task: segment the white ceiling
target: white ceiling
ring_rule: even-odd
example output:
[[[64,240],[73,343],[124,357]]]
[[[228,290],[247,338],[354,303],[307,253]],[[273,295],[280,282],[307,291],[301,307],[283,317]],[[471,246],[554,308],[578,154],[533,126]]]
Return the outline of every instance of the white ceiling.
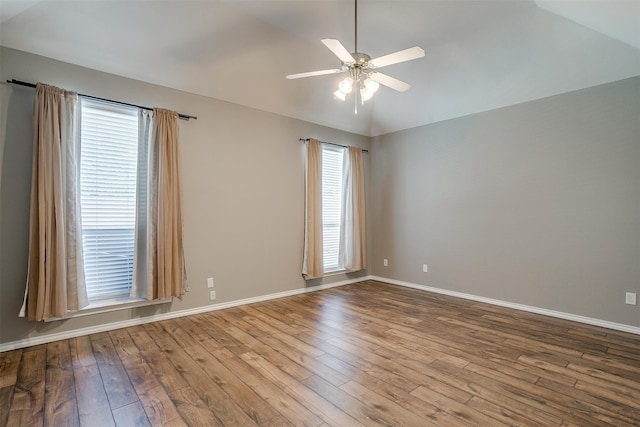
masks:
[[[353,97],[342,103],[332,98],[340,75],[333,75],[286,81],[285,74],[338,67],[339,60],[319,41],[323,38],[338,38],[351,52],[354,47],[353,2],[349,0],[225,1],[126,1],[110,0],[66,1],[0,0],[0,41],[1,45],[115,74],[204,95],[369,136],[373,136],[523,102],[640,75],[640,0],[541,0],[533,1],[499,0],[393,1],[359,0],[359,50],[375,57],[419,44],[426,52],[425,58],[384,68],[383,72],[412,84],[410,91],[401,94],[384,87],[354,115]]]

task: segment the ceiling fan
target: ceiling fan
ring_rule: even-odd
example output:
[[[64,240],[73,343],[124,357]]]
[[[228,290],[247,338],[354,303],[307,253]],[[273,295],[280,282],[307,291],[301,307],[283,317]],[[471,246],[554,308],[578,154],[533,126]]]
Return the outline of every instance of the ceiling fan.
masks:
[[[322,43],[328,48],[341,60],[342,64],[340,68],[306,72],[287,75],[286,79],[294,79],[341,73],[348,73],[348,76],[339,83],[338,88],[334,93],[335,98],[345,101],[347,95],[352,91],[355,86],[359,89],[356,93],[356,114],[357,112],[357,97],[358,91],[362,103],[370,99],[378,89],[380,84],[400,92],[404,92],[410,88],[409,84],[385,74],[379,73],[377,69],[383,67],[424,57],[426,52],[420,47],[416,46],[403,50],[372,59],[369,55],[358,51],[357,24],[357,0],[355,0],[355,52],[351,53],[336,39],[321,39]]]

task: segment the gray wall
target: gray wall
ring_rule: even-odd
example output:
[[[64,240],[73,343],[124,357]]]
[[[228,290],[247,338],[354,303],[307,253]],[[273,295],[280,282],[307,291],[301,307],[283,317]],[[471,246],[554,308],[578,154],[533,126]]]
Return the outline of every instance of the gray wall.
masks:
[[[636,326],[640,326],[640,306],[625,305],[625,291],[640,293],[640,77],[629,79],[514,106],[377,137],[372,140],[372,206],[374,237],[372,274],[384,277]],[[428,273],[421,272],[423,262],[429,265]],[[383,258],[389,259],[389,267],[383,267]]]
[[[308,136],[350,145],[368,147],[369,138],[332,129],[221,101],[127,79],[5,48],[0,48],[1,81],[12,78],[32,82],[40,81],[83,93],[142,105],[159,106],[198,116],[198,120],[180,123],[183,171],[186,260],[191,291],[182,299],[174,301],[169,309],[173,311],[210,305],[205,278],[214,276],[218,303],[317,285],[321,281],[305,282],[301,277],[304,202],[302,145],[297,138]],[[149,307],[95,315],[45,324],[27,322],[16,317],[23,297],[26,272],[29,200],[31,172],[33,88],[3,85],[0,117],[7,113],[7,124],[0,133],[3,149],[0,186],[0,343],[154,314],[168,308]],[[341,275],[325,278],[324,283],[366,275],[362,272],[354,275]]]
[[[640,306],[624,305],[624,291],[640,292],[640,78],[634,78],[524,104],[373,138],[367,162],[370,271],[375,275],[636,326],[640,326]],[[220,101],[99,72],[0,47],[0,79],[41,81],[85,93],[143,105],[160,106],[199,116],[197,121],[181,122],[186,253],[191,292],[168,308],[146,307],[37,325],[17,318],[25,282],[31,158],[32,89],[1,85],[0,117],[7,116],[0,135],[0,343],[150,315],[162,311],[194,308],[209,305],[206,277],[215,277],[219,303],[310,286],[300,278],[303,224],[302,150],[297,138],[307,136],[366,147],[368,138]],[[348,278],[340,275],[324,279],[328,282]],[[429,263],[429,273],[422,273],[422,263]],[[382,258],[389,259],[390,267],[382,267]]]

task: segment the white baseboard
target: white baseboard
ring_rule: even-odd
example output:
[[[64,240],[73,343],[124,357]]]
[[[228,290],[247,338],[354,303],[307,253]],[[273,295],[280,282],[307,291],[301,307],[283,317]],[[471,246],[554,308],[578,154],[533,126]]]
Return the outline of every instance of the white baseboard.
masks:
[[[189,309],[157,314],[141,318],[136,318],[68,331],[27,338],[21,340],[0,344],[0,353],[6,351],[97,333],[164,320],[213,311],[259,302],[337,287],[369,280],[374,280],[390,284],[417,289],[485,303],[559,318],[630,333],[640,335],[640,327],[623,324],[531,306],[499,300],[433,287],[376,276],[368,276],[331,283],[307,288],[302,288],[249,298],[223,303]]]
[[[382,282],[446,295],[490,304],[534,313],[577,322],[611,329],[630,333],[640,335],[640,327],[623,324],[562,312],[531,306],[469,294],[423,285],[375,276],[369,276],[370,279]]]
[[[62,332],[27,338],[21,340],[0,344],[0,353],[6,351],[38,345],[56,341],[133,326],[164,320],[213,311],[259,302],[327,289],[359,282],[369,280],[372,276],[365,276],[358,278],[345,280],[306,288],[302,288],[233,301],[224,303],[216,304],[189,309],[156,314],[141,318],[136,318]]]

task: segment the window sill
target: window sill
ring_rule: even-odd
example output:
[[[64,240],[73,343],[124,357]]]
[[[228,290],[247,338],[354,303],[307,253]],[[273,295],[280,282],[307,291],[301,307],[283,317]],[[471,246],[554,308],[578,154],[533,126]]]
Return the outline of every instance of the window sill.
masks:
[[[66,317],[62,318],[51,318],[44,321],[47,322],[55,321],[104,313],[154,305],[170,303],[173,299],[155,300],[148,300],[141,298],[136,299],[124,298],[114,299],[104,300],[92,303],[78,311],[70,314]]]
[[[323,277],[327,277],[339,275],[344,274],[349,272],[349,270],[344,269],[341,269],[337,270],[331,270],[324,272]]]

